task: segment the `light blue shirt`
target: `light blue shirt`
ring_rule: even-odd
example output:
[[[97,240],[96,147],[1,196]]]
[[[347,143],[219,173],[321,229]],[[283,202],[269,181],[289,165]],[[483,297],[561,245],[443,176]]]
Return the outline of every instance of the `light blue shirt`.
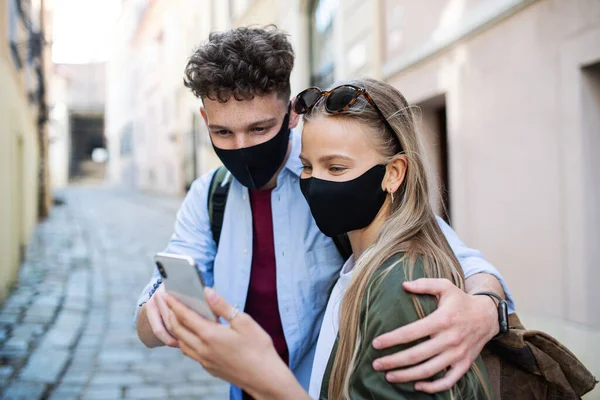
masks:
[[[291,136],[292,146],[291,153],[285,166],[277,178],[277,185],[271,195],[276,266],[277,292],[281,320],[289,353],[289,366],[304,388],[308,389],[315,348],[330,290],[338,278],[343,261],[331,239],[320,232],[311,214],[307,203],[300,190],[299,179],[302,167],[299,157],[301,144],[299,133],[292,132]],[[174,233],[165,251],[193,257],[202,273],[206,284],[215,288],[230,304],[234,304],[243,309],[246,301],[252,259],[253,239],[252,218],[248,190],[236,180],[232,179],[226,206],[218,252],[212,237],[206,200],[214,170],[195,180],[183,202],[177,216]],[[514,312],[513,300],[499,272],[485,260],[480,252],[466,247],[448,225],[438,218],[441,228],[462,266],[466,277],[479,273],[487,273],[496,276],[502,284],[507,298],[510,312]],[[155,268],[151,281],[142,293],[138,304],[147,301],[153,286],[160,276]],[[241,399],[241,390],[232,387],[231,399]]]

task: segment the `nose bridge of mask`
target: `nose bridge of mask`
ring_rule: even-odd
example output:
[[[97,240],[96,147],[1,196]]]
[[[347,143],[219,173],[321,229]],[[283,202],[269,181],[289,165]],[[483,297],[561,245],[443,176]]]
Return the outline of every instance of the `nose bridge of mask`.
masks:
[[[248,149],[252,147],[246,147],[240,149],[240,153],[242,156],[243,162],[243,166],[245,169],[252,184],[252,187],[258,189],[255,182],[254,177],[251,170],[253,158],[250,151]]]
[[[332,236],[351,231],[364,228],[372,222],[385,202],[386,195],[382,188],[381,183],[385,174],[385,165],[376,165],[357,178],[346,181],[330,181],[317,178],[309,178],[301,180],[301,188],[310,208],[319,229],[327,236]]]

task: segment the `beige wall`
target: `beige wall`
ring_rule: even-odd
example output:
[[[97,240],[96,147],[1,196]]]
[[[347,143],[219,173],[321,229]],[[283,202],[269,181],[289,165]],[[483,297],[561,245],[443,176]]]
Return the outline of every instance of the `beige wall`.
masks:
[[[452,222],[463,240],[470,245],[479,248],[503,273],[517,302],[518,310],[528,326],[545,329],[563,340],[596,374],[600,375],[600,338],[597,253],[599,233],[597,202],[599,185],[597,155],[600,148],[598,139],[600,106],[598,80],[594,85],[584,79],[582,66],[600,61],[600,2],[587,0],[562,1],[548,0],[536,2],[439,53],[390,75],[389,80],[413,102],[419,102],[440,94],[446,94],[448,112]],[[404,31],[418,30],[421,21],[407,12],[416,2],[396,1],[406,7]],[[417,44],[407,40],[406,51],[398,54],[398,58],[406,57]],[[421,33],[423,44],[431,39]],[[429,35],[435,35],[437,27],[433,27]]]
[[[243,1],[240,3],[249,3],[247,8],[244,9],[243,5],[239,7],[238,14],[233,13],[234,20],[232,25],[233,27],[254,25],[263,25],[276,22],[280,16],[278,13],[278,4],[277,0],[255,0],[251,1]],[[240,2],[239,0],[232,2],[235,4]]]
[[[189,146],[193,117],[200,118],[200,102],[181,84],[185,65],[194,48],[206,40],[211,30],[227,29],[229,25],[227,2],[214,0],[185,0],[185,5],[165,0],[157,0],[144,12],[138,21],[135,8],[140,1],[124,3],[122,13],[114,31],[112,51],[108,64],[106,123],[110,152],[109,170],[112,183],[168,193],[182,193],[185,186],[185,173],[188,169],[183,159],[191,159]],[[197,160],[197,176],[218,165],[203,122],[196,125],[199,132],[199,145],[195,151]],[[133,135],[133,153],[126,155],[120,155],[120,143],[123,132],[131,128]]]
[[[5,298],[11,286],[15,281],[21,261],[21,253],[29,241],[37,220],[38,203],[37,190],[39,158],[37,135],[37,128],[34,123],[35,113],[25,98],[25,82],[23,74],[16,71],[8,50],[6,34],[6,1],[0,1],[0,94],[0,166],[0,302]]]

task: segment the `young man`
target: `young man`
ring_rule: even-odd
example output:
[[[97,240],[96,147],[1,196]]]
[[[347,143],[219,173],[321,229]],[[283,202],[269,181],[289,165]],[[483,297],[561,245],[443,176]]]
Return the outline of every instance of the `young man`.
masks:
[[[274,29],[239,28],[228,32],[211,34],[208,41],[193,54],[187,66],[185,83],[204,104],[200,111],[207,124],[215,151],[232,175],[218,247],[213,239],[209,218],[208,197],[214,170],[194,182],[179,211],[174,234],[165,251],[192,256],[196,261],[207,285],[212,286],[231,304],[236,304],[257,321],[271,336],[280,355],[306,388],[309,381],[317,336],[330,289],[338,276],[343,261],[334,243],[319,231],[301,192],[298,181],[302,166],[298,158],[300,147],[299,133],[289,131],[297,126],[298,116],[290,111],[290,75],[294,60],[293,50],[284,33]],[[416,389],[432,393],[448,389],[463,375],[484,345],[499,332],[497,305],[487,296],[468,295],[444,280],[424,279],[407,284],[406,289],[415,293],[428,293],[439,297],[439,309],[428,317],[380,337],[377,346],[384,348],[426,337],[430,339],[406,351],[375,361],[374,368],[389,371],[388,380],[395,382],[425,379],[448,367],[445,377],[433,382],[419,382]],[[477,251],[465,247],[450,227],[440,220],[440,225],[465,271],[468,293],[493,292],[508,299],[510,313],[515,308],[498,272]],[[164,345],[177,347],[177,339],[170,334],[166,323],[169,310],[161,296],[152,296],[156,290],[162,291],[156,269],[151,281],[142,294],[137,322],[138,336],[149,347]],[[241,398],[241,391],[232,387],[231,398]]]

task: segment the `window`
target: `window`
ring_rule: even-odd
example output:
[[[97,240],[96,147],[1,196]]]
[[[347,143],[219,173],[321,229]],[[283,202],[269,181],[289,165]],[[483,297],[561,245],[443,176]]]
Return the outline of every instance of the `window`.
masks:
[[[123,129],[121,133],[120,140],[120,156],[126,156],[131,155],[133,151],[133,125],[130,121]]]
[[[317,86],[324,88],[332,84],[335,78],[334,39],[333,19],[337,8],[337,0],[318,0],[313,2],[310,17],[310,29],[311,35],[310,39],[311,57],[311,85]]]
[[[383,9],[385,15],[382,17],[384,22],[384,41],[385,51],[384,56],[386,60],[392,59],[399,54],[403,50],[404,42],[405,10],[401,0],[385,0]]]
[[[15,65],[17,69],[21,69],[23,65],[22,62],[19,50],[19,43],[18,32],[19,16],[18,9],[17,0],[7,0],[8,12],[8,40],[11,51],[12,58]]]

